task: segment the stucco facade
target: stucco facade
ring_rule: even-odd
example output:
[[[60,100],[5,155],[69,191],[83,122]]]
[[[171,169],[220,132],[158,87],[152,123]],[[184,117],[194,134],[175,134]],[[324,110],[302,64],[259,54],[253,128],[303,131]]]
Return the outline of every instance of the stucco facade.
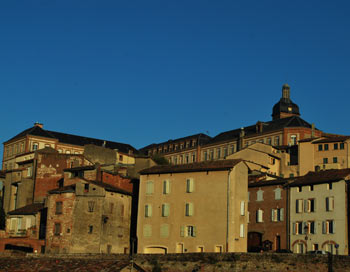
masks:
[[[237,160],[228,160],[225,166],[213,168],[214,162],[190,164],[187,170],[170,166],[152,168],[141,171],[138,216],[138,227],[137,232],[139,253],[173,253],[196,252],[247,252],[247,202],[248,194],[247,190],[248,170],[244,162]]]
[[[296,179],[290,186],[290,238],[291,250],[295,253],[304,253],[311,250],[322,250],[331,252],[332,254],[349,255],[349,247],[348,202],[348,185],[350,170],[345,168],[344,170],[328,170],[310,173],[302,177]]]

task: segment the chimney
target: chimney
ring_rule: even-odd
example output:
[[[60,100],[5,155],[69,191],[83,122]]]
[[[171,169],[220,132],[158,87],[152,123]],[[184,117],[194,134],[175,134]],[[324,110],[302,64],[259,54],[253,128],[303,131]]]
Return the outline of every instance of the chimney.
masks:
[[[239,150],[243,149],[243,141],[245,134],[244,128],[242,127],[240,132],[239,139],[239,144],[237,150]]]
[[[38,122],[36,122],[35,121],[34,126],[39,126],[37,127],[43,128],[43,124]]]
[[[316,124],[312,123],[311,128],[311,138],[314,138],[315,136],[315,125]]]

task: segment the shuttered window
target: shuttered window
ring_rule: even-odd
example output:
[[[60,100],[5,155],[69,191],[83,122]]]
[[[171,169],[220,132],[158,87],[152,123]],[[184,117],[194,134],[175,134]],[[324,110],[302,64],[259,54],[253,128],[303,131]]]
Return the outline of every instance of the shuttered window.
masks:
[[[147,181],[146,184],[146,195],[152,195],[154,192],[154,182],[152,181]]]
[[[168,217],[170,214],[170,205],[168,204],[162,204],[162,216],[164,217]]]
[[[150,204],[146,204],[145,207],[145,217],[147,217],[147,218],[152,216],[152,205]]]
[[[193,203],[186,203],[186,216],[193,216],[193,209],[194,211]]]
[[[164,180],[163,183],[163,194],[169,194],[170,192],[170,181],[168,180]]]
[[[191,178],[190,178],[186,180],[186,192],[188,193],[192,193],[194,190],[194,180]]]

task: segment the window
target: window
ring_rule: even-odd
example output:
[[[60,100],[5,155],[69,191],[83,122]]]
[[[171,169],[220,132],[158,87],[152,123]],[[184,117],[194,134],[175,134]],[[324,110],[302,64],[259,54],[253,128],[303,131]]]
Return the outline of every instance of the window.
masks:
[[[154,185],[153,181],[147,181],[146,184],[146,195],[152,195],[154,192]]]
[[[61,224],[59,223],[55,223],[54,228],[54,235],[59,236],[61,233]]]
[[[231,152],[231,154],[233,154],[235,149],[234,145],[232,145],[230,146]]]
[[[257,201],[263,201],[263,192],[260,188],[257,192]]]
[[[302,213],[303,209],[303,200],[301,199],[297,199],[296,202],[296,213]]]
[[[275,208],[277,209],[272,209],[271,212],[271,221],[274,222],[279,222],[284,220],[284,208]]]
[[[193,216],[193,209],[194,211],[193,203],[186,203],[185,208],[185,215],[188,216]]]
[[[297,143],[297,136],[296,135],[292,135],[290,136],[291,142],[290,141],[291,145],[296,145]]]
[[[334,197],[326,197],[326,211],[333,211],[334,209]]]
[[[337,157],[333,157],[333,163],[338,163]]]
[[[330,252],[328,253],[333,254],[333,244],[329,243],[327,245],[327,252]]]
[[[320,144],[318,146],[318,151],[322,151],[323,150],[323,146],[324,145]]]
[[[298,243],[297,246],[297,253],[303,254],[304,252],[304,244],[302,243]]]
[[[33,170],[32,166],[31,166],[27,168],[27,177],[31,177],[32,175],[32,168]]]
[[[282,192],[281,188],[277,188],[274,190],[275,194],[275,200],[280,200],[281,198],[281,190]]]
[[[210,150],[210,160],[214,160],[214,151],[212,150]]]
[[[195,162],[196,160],[196,156],[194,151],[192,154],[192,162]]]
[[[344,143],[340,143],[340,148],[341,150],[344,149]]]
[[[301,235],[305,233],[302,232],[304,231],[303,228],[303,222],[297,222],[293,223],[293,234],[297,235]]]
[[[88,201],[88,210],[89,212],[93,212],[94,210],[95,202],[93,201]]]
[[[316,200],[314,199],[307,199],[309,200],[305,200],[305,206],[304,204],[305,212],[315,212],[315,206]]]
[[[186,158],[185,162],[187,165],[190,161],[189,160],[189,154],[187,153],[185,157]]]
[[[91,234],[93,233],[93,227],[91,224],[89,227],[88,233]]]
[[[194,226],[187,226],[186,229],[186,236],[189,237],[196,237],[196,227]]]
[[[338,143],[334,143],[334,150],[338,150]]]
[[[170,181],[168,180],[164,180],[163,183],[163,194],[169,194],[170,192]]]
[[[329,145],[327,144],[324,145],[324,149],[325,151],[329,150]]]
[[[225,158],[228,154],[228,148],[226,147],[224,147],[224,156]]]
[[[85,183],[87,184],[84,184],[84,192],[89,192],[89,184]],[[74,173],[74,176],[78,176],[79,174],[78,173]]]
[[[55,214],[62,214],[62,208],[63,204],[60,200],[59,202],[56,202],[56,207]]]
[[[240,236],[241,238],[245,237],[244,232],[244,224],[240,224]]]
[[[194,180],[191,178],[190,178],[186,180],[186,192],[188,193],[192,193],[194,190]]]
[[[221,158],[221,148],[217,148],[217,157],[218,159]]]
[[[307,221],[308,230],[308,234],[316,234],[316,226],[315,221],[309,221],[308,223]]]
[[[152,235],[152,226],[150,225],[144,225],[143,232],[143,236],[146,237],[151,237]]]
[[[322,233],[325,234],[334,234],[335,232],[335,221],[333,220],[327,220],[322,222]]]
[[[267,144],[270,145],[272,144],[272,142],[271,138],[267,138]]]
[[[275,141],[274,145],[277,146],[281,145],[280,144],[280,140],[279,136],[275,136]]]
[[[169,235],[169,225],[167,224],[162,224],[160,227],[160,236],[163,237],[168,237]]]
[[[259,209],[256,211],[256,222],[259,223],[263,222],[263,212],[264,214],[263,210]]]
[[[327,188],[328,190],[332,190],[332,183],[331,182],[327,184]]]
[[[328,158],[323,158],[323,164],[327,164],[328,162]]]
[[[206,150],[204,153],[204,161],[207,161],[208,159],[208,155]]]
[[[162,217],[168,217],[170,213],[170,205],[168,204],[162,204]]]
[[[244,216],[245,214],[245,203],[246,202],[242,201],[240,203],[240,215]]]
[[[145,207],[145,217],[148,218],[152,216],[152,205],[150,204],[146,204]]]
[[[314,190],[314,186],[312,185],[309,186],[309,191],[313,191]]]
[[[38,143],[33,143],[32,148],[33,152],[34,151],[38,149]]]
[[[302,192],[302,186],[298,186],[297,188],[297,192]]]

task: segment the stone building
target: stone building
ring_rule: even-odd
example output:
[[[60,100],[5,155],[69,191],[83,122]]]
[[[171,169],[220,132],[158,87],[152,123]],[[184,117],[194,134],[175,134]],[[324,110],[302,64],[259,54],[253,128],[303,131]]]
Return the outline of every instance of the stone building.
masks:
[[[247,212],[248,190],[248,166],[241,160],[222,160],[179,165],[159,166],[152,167],[141,171],[139,197],[138,226],[137,230],[138,242],[138,253],[174,253],[197,252],[247,252]]]
[[[295,181],[289,184],[290,190],[290,249],[295,253],[304,253],[311,250],[322,250],[327,251],[333,254],[349,255],[349,198],[348,198],[350,174],[350,169],[332,169],[316,172],[311,172],[301,177],[295,178]]]
[[[23,155],[47,147],[53,148],[59,152],[57,153],[70,154],[83,154],[85,145],[93,145],[107,148],[115,151],[116,160],[121,163],[132,163],[133,159],[133,154],[136,153],[136,149],[130,145],[121,143],[86,137],[69,134],[46,130],[44,129],[42,124],[36,122],[33,127],[27,129],[5,142],[4,141],[3,162],[2,170],[10,170],[18,167],[16,159],[19,155]],[[92,149],[90,153],[94,153]]]
[[[75,183],[68,185],[49,191],[47,205],[48,213],[46,239],[46,252],[51,253],[129,253],[130,235],[131,205],[131,194],[125,191],[105,183],[90,181],[79,178],[75,178]]]
[[[171,164],[184,164],[196,161],[218,160],[224,159],[245,147],[257,143],[262,143],[276,147],[282,148],[288,152],[291,152],[292,147],[297,145],[299,140],[309,138],[320,137],[322,132],[301,118],[299,108],[290,98],[290,87],[286,83],[282,88],[282,98],[273,106],[272,113],[272,121],[258,121],[254,124],[244,127],[220,133],[211,139],[208,135],[199,134],[205,141],[196,140],[196,149],[190,147],[192,141],[186,141],[187,138],[191,138],[191,136],[165,142],[144,147],[141,151],[151,156],[159,155],[165,157]],[[194,161],[191,156],[196,156]],[[290,160],[296,164],[294,160]]]

